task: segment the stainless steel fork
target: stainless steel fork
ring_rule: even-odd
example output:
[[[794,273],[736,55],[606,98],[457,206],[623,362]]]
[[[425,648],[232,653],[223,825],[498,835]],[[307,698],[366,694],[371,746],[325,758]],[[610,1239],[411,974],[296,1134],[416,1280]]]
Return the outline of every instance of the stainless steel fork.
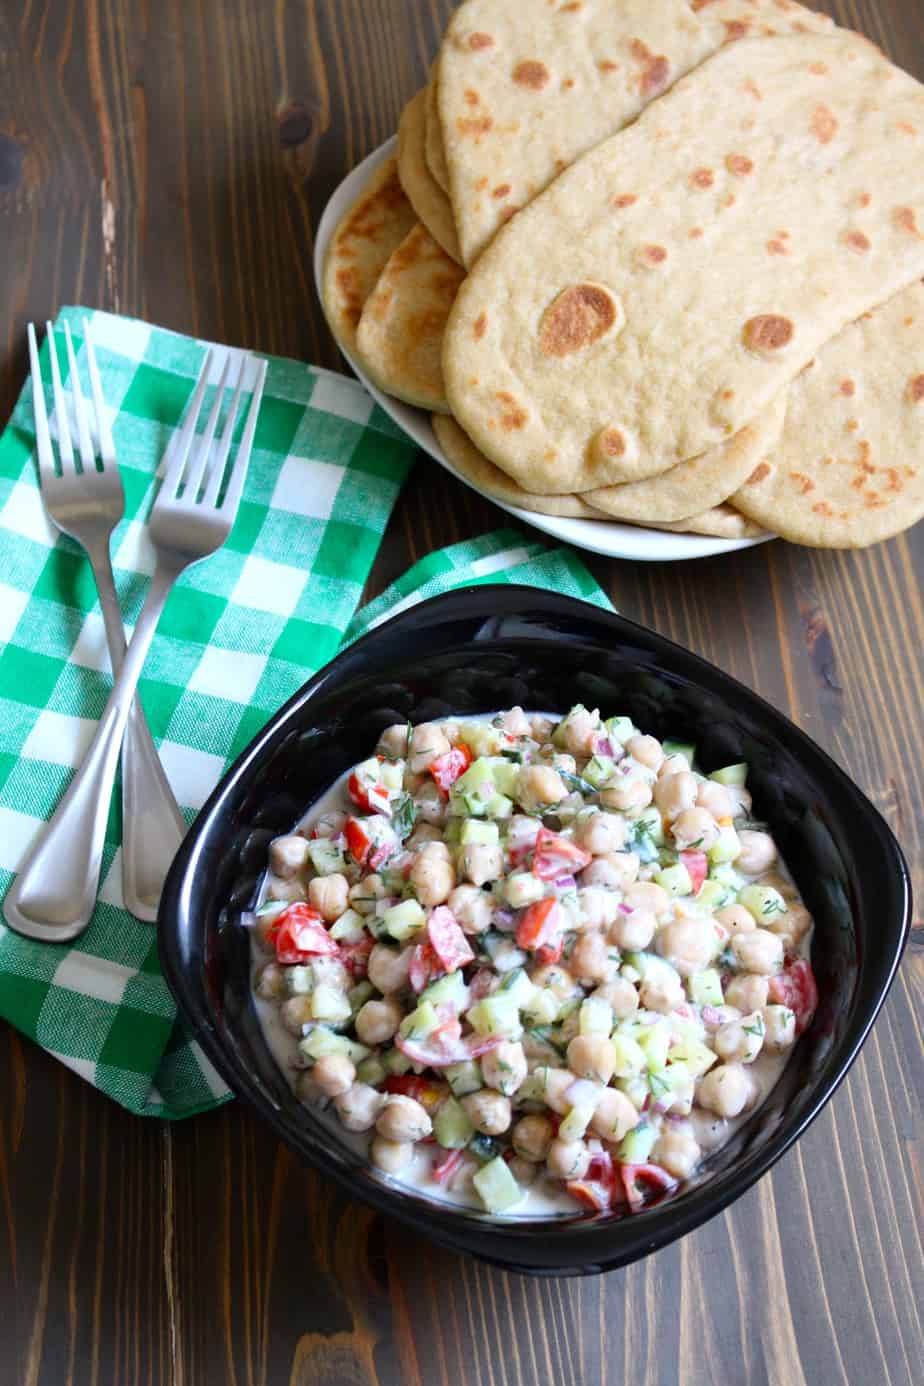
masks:
[[[67,941],[85,929],[96,901],[107,816],[120,747],[135,690],[163,608],[176,581],[185,568],[214,553],[227,539],[237,512],[251,452],[266,372],[266,362],[257,362],[250,407],[238,451],[224,485],[224,478],[250,357],[242,358],[235,391],[219,443],[213,449],[230,363],[227,359],[202,438],[196,439],[196,427],[208,381],[213,352],[208,352],[182,429],[168,455],[164,479],[150,516],[149,529],[157,561],[151,586],[121,668],[87,754],[51,821],[31,848],[3,905],[6,921],[24,935],[48,941]]]
[[[39,365],[35,329],[30,322],[28,336],[33,386],[36,440],[43,504],[52,521],[86,550],[96,583],[113,674],[118,675],[126,649],[123,623],[114,583],[109,538],[125,513],[124,493],[102,394],[100,378],[88,323],[85,327],[85,348],[99,445],[98,466],[69,325],[64,328],[69,370],[69,381],[81,468],[76,464],[67,405],[51,323],[47,323],[47,341],[51,367],[61,469],[56,470]],[[125,907],[140,919],[151,922],[156,919],[160,886],[185,834],[185,823],[156,751],[138,696],[131,705],[122,750],[122,882]]]

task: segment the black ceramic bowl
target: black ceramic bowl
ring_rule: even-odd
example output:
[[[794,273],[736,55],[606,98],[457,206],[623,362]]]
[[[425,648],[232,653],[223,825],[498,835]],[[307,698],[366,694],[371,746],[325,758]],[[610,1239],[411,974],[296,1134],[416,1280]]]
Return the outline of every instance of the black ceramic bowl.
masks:
[[[228,1085],[257,1109],[292,1148],[350,1192],[436,1241],[518,1271],[539,1274],[588,1274],[624,1265],[672,1241],[724,1209],[772,1166],[817,1115],[851,1066],[884,1000],[906,942],[911,906],[908,875],[899,847],[881,816],[842,771],[804,734],[755,694],[687,651],[618,616],[555,594],[508,586],[480,586],[438,597],[400,615],[359,641],[318,674],[286,705],[235,764],[201,812],[176,859],[163,894],[159,923],[162,964],[183,1016]],[[694,741],[704,770],[746,760],[756,815],[767,821],[817,922],[812,956],[820,991],[819,1011],[768,1101],[673,1199],[625,1219],[587,1212],[557,1220],[501,1220],[429,1200],[377,1177],[350,1147],[336,1118],[312,1112],[300,1104],[266,1048],[249,995],[249,938],[238,916],[252,905],[272,837],[288,829],[344,769],[366,756],[382,728],[397,721],[475,714],[519,704],[528,709],[566,712],[575,702],[629,716],[645,731]]]

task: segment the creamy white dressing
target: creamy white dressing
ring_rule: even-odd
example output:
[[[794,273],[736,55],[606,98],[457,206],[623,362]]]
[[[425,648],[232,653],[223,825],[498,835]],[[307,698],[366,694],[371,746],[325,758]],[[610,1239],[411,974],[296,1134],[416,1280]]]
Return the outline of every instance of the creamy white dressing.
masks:
[[[722,1118],[694,1105],[688,1120],[705,1159],[724,1145],[751,1118],[773,1090],[793,1052],[791,1048],[777,1055],[762,1051],[747,1067],[757,1094],[744,1113],[735,1118]],[[274,957],[253,934],[252,998],[268,1048],[293,1089],[307,1065],[298,1052],[299,1038],[291,1034],[282,1023],[279,1005],[256,994],[255,984],[261,968]],[[408,1188],[432,1201],[483,1210],[483,1205],[468,1181],[462,1188],[438,1184],[431,1176],[438,1146],[419,1142],[410,1163],[396,1177],[372,1168],[373,1175],[383,1183]],[[522,1201],[506,1216],[515,1219],[544,1219],[574,1216],[579,1211],[574,1199],[565,1192],[561,1182],[547,1175],[543,1166],[537,1166],[537,1179],[525,1189]],[[352,766],[309,808],[291,832],[305,832],[326,813],[355,811],[347,790]],[[338,1122],[339,1138],[359,1154],[367,1156],[374,1133],[352,1133]],[[632,776],[655,782],[657,773],[629,756]],[[813,929],[809,929],[797,945],[799,956],[809,958]],[[267,873],[261,887],[257,909],[270,899],[272,877]],[[496,714],[442,719],[442,721],[490,722]],[[779,857],[774,864],[774,873],[794,884],[785,863]],[[329,1099],[305,1103],[331,1112],[333,1120],[339,1120]],[[559,714],[527,713],[527,717],[544,716],[559,721]],[[670,1119],[649,1115],[647,1120],[662,1124]]]

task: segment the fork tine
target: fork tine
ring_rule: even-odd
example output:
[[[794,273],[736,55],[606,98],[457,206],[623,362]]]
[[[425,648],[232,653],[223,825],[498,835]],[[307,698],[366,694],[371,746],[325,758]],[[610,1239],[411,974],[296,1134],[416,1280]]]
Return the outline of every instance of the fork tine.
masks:
[[[64,464],[74,467],[74,458],[67,413],[67,405],[60,374],[52,323],[48,321],[45,326],[52,372],[53,390],[55,402],[55,415],[58,429],[59,451],[63,470]]]
[[[65,322],[65,336],[69,367],[69,380],[73,399],[82,467],[84,471],[95,471],[95,456],[89,430],[87,412],[79,377],[79,373],[69,323]]]
[[[165,473],[160,495],[175,496],[179,488],[196,428],[209,375],[213,353],[210,347],[207,351],[202,365],[194,394],[188,408],[188,413],[181,432],[174,442],[174,451]]]
[[[207,507],[214,507],[217,503],[217,498],[220,491],[233,438],[247,367],[251,358],[245,353],[241,360],[235,391],[222,435],[211,470],[203,502]]]
[[[100,377],[90,332],[90,319],[84,319],[85,348],[96,417],[97,432],[101,457],[104,467],[115,465],[115,449],[104,401]]]
[[[35,421],[36,443],[40,474],[54,477],[55,467],[42,379],[34,324],[30,322],[27,329],[33,392],[33,405]]]
[[[227,489],[221,507],[222,511],[232,523],[235,518],[246,478],[267,371],[267,363],[264,359],[259,364],[244,432],[232,469]]]
[[[186,480],[186,493],[191,501],[196,501],[209,458],[224,398],[224,393],[230,369],[230,354],[226,358],[205,429],[201,437],[196,439],[196,454],[190,465]]]

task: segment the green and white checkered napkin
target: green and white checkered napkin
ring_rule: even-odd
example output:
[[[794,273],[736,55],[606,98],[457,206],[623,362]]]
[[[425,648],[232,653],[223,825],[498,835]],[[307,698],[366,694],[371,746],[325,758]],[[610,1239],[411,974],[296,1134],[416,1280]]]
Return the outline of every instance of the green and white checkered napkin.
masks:
[[[577,558],[506,531],[430,555],[357,616],[356,606],[398,492],[416,452],[356,382],[292,362],[272,359],[241,512],[224,550],[184,575],[161,620],[140,688],[146,713],[175,792],[190,822],[225,769],[277,708],[341,647],[395,611],[448,588],[491,581],[517,582],[565,591],[605,606],[606,599]],[[35,466],[31,386],[25,387],[0,445],[0,894],[6,894],[24,851],[65,790],[107,699],[110,683],[102,623],[90,570],[77,548],[48,523],[41,505]],[[87,932],[71,946],[29,942],[0,924],[0,1014],[86,1079],[137,1114],[179,1118],[216,1106],[231,1096],[197,1044],[186,1036],[158,966],[155,932],[122,909],[119,796],[113,796],[99,903]],[[204,345],[139,322],[95,313],[92,330],[126,493],[126,517],[112,538],[113,563],[126,624],[136,621],[154,566],[144,527],[158,463],[193,386]],[[81,360],[84,311],[66,309],[78,351]]]

